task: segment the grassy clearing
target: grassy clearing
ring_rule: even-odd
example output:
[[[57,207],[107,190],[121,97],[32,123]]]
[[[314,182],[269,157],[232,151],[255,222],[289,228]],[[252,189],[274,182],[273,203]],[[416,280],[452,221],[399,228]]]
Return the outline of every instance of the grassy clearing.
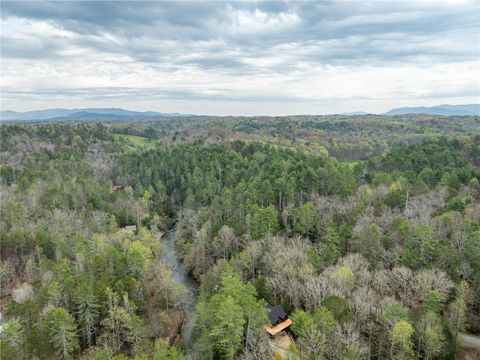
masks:
[[[139,136],[134,135],[120,134],[114,134],[115,139],[122,139],[126,141],[127,145],[128,145],[132,148],[137,149],[146,149],[153,148],[157,146],[159,142],[157,139],[151,139]]]
[[[348,166],[351,168],[353,168],[358,164],[362,162],[358,160],[357,160],[339,160],[340,163]]]

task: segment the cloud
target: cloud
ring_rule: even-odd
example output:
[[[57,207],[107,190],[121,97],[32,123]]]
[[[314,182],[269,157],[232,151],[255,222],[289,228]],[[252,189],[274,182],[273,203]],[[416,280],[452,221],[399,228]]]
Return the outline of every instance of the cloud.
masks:
[[[211,105],[213,101],[233,102],[232,113],[241,113],[244,103],[275,103],[281,100],[299,104],[291,110],[306,110],[305,103],[318,103],[307,108],[322,112],[326,102],[332,99],[343,99],[338,112],[351,110],[359,98],[368,99],[369,111],[380,110],[388,104],[407,100],[414,104],[418,95],[425,104],[443,99],[471,100],[480,97],[478,79],[480,51],[479,3],[475,1],[447,2],[419,1],[373,2],[260,2],[205,2],[67,1],[63,2],[17,1],[1,1],[2,31],[1,37],[2,65],[2,106],[23,110],[40,104],[49,96],[68,104],[69,100],[89,104],[102,101],[111,105],[127,102],[133,106],[141,99],[143,106],[159,106],[154,102],[160,99],[170,106],[178,105],[178,101],[194,101],[200,113],[215,112]],[[460,98],[450,91],[437,91],[439,87],[459,90]]]

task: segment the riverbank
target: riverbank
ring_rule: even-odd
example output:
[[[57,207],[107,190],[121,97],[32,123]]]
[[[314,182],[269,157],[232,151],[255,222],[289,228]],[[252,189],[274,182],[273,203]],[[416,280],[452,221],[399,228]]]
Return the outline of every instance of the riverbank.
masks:
[[[199,283],[193,279],[191,275],[186,270],[182,260],[176,255],[174,243],[175,236],[177,230],[175,225],[173,228],[158,236],[159,240],[164,246],[166,252],[162,260],[164,264],[171,268],[175,280],[186,287],[188,294],[188,301],[185,308],[185,316],[181,332],[182,343],[187,347],[190,341],[194,323],[195,307],[199,291]]]

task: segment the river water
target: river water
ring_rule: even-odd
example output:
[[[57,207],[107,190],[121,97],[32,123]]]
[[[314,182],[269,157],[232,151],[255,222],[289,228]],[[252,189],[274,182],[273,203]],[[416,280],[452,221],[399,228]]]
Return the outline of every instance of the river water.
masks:
[[[177,257],[174,246],[174,240],[176,232],[176,225],[174,227],[161,236],[160,240],[166,251],[163,261],[167,266],[171,267],[175,280],[185,286],[188,292],[188,303],[186,307],[185,320],[182,330],[182,339],[185,345],[188,345],[190,340],[193,327],[195,311],[195,306],[199,291],[199,285],[185,269],[183,262]]]

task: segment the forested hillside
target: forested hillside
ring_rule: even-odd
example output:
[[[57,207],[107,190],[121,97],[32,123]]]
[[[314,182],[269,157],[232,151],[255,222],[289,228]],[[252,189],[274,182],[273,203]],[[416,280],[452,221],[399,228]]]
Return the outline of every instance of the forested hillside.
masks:
[[[385,116],[338,116],[322,117],[231,118],[180,118],[151,121],[46,123],[1,125],[1,206],[1,356],[5,359],[33,358],[134,359],[454,359],[461,346],[461,333],[480,333],[480,121],[479,117]],[[282,306],[291,320],[289,348],[278,350],[264,328],[268,321],[267,304]],[[174,227],[176,253],[193,279],[201,286],[198,296],[193,300],[189,291],[177,278],[165,258],[171,255],[161,234]],[[192,301],[196,301],[191,336],[185,333]]]

